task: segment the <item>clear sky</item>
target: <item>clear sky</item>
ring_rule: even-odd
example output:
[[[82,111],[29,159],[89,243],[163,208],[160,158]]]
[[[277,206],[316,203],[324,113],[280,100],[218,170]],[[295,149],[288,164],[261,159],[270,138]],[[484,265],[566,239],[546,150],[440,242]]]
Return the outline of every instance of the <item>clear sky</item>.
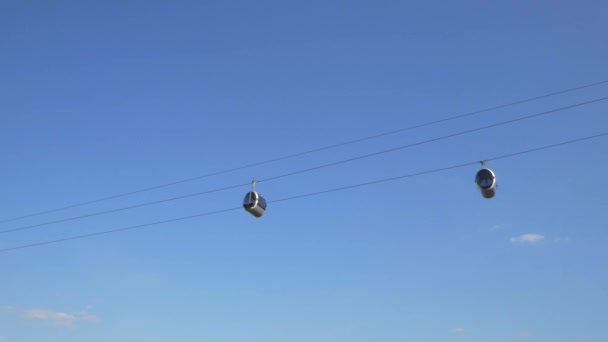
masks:
[[[495,341],[608,342],[608,199],[608,136],[489,163],[499,179],[496,198],[484,200],[473,183],[477,165],[284,202],[272,200],[482,160],[608,131],[607,100],[540,117],[258,184],[258,189],[271,204],[260,220],[239,210],[123,232],[0,253],[0,342],[188,341],[231,342]],[[0,138],[1,166],[0,221],[245,165],[608,79],[608,4],[604,1],[166,1],[4,1],[0,2]],[[0,224],[1,231],[249,182],[288,173],[608,96],[608,83],[565,94],[402,133],[116,199]],[[249,185],[230,190],[0,235],[0,249],[238,207]]]

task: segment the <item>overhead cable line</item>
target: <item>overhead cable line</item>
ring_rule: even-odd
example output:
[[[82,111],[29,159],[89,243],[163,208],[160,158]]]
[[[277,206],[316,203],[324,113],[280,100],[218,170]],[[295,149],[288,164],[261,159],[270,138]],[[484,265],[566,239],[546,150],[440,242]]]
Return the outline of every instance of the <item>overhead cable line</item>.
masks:
[[[534,114],[472,129],[419,142],[409,144],[385,150],[326,164],[292,172],[264,179],[258,180],[256,183],[267,182],[296,175],[351,162],[384,154],[394,152],[408,148],[451,138],[472,133],[483,130],[547,115],[566,110],[606,100],[608,100],[608,97],[601,98]],[[221,188],[190,194],[159,200],[109,210],[52,221],[21,227],[4,230],[0,231],[0,234],[4,234],[19,231],[71,221],[132,209],[184,199],[227,190],[249,185],[251,183],[242,183]]]
[[[373,135],[305,151],[236,167],[176,181],[110,196],[57,208],[3,220],[0,220],[0,223],[6,223],[41,215],[47,214],[92,204],[136,194],[150,191],[171,186],[240,170],[271,163],[293,158],[335,148],[403,132],[442,123],[513,106],[576,91],[608,83],[608,79],[602,81],[542,95],[528,98],[496,106],[482,109],[467,113],[433,121]]]
[[[345,190],[355,188],[393,181],[408,178],[455,169],[473,165],[478,165],[481,161],[475,161],[473,162],[465,163],[442,168],[436,169],[400,176],[374,181],[347,186],[296,196],[270,201],[267,203],[274,203],[287,201],[307,197]],[[527,150],[482,160],[485,162],[499,160],[549,149],[593,139],[608,135],[608,132],[554,144]]]
[[[578,107],[602,101],[608,100],[608,97],[601,98],[568,106],[555,109],[518,118],[501,122],[472,129],[419,142],[401,146],[352,158],[319,166],[293,172],[256,181],[259,183],[277,179],[287,177],[328,167],[346,163],[379,155],[393,152],[416,146],[447,139],[480,131],[517,122],[551,114],[561,111]]]
[[[143,207],[178,200],[198,196],[215,192],[218,192],[236,188],[245,186],[250,184],[250,182],[247,183],[234,185],[221,188],[175,197],[155,201],[138,204],[104,211],[88,214],[52,221],[16,228],[4,230],[0,231],[0,234],[4,234],[19,231],[66,222],[97,216]]]
[[[40,246],[59,243],[74,240],[109,234],[146,227],[181,221],[199,217],[213,215],[243,209],[240,207],[234,207],[215,211],[192,215],[171,219],[149,223],[102,231],[94,233],[79,235],[58,239],[0,249],[0,252],[6,252]],[[436,169],[400,176],[346,186],[306,194],[284,198],[267,202],[270,203],[277,203],[335,192],[377,184],[434,173],[475,165],[480,161],[474,161],[472,162],[464,163]],[[508,158],[558,147],[607,136],[608,132],[540,147],[485,159],[485,161],[493,161]]]

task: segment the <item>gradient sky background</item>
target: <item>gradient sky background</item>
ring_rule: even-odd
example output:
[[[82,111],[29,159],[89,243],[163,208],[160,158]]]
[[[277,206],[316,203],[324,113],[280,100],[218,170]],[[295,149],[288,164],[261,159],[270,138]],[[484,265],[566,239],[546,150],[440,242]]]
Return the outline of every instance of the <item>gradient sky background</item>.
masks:
[[[1,174],[0,220],[7,219],[219,171],[608,79],[608,4],[604,1],[305,1],[5,1],[0,1],[0,130]],[[18,342],[179,341],[231,342],[492,341],[608,342],[608,204],[607,137],[488,163],[498,176],[499,190],[494,200],[483,200],[472,182],[479,165],[269,205],[266,215],[258,220],[241,210],[107,235],[0,253],[0,341]],[[267,201],[485,159],[608,131],[607,100],[545,116],[257,185]],[[238,184],[261,179],[608,96],[608,83],[574,92],[360,143],[63,211],[0,224],[5,230]],[[177,201],[0,235],[0,249],[240,206],[249,185]]]

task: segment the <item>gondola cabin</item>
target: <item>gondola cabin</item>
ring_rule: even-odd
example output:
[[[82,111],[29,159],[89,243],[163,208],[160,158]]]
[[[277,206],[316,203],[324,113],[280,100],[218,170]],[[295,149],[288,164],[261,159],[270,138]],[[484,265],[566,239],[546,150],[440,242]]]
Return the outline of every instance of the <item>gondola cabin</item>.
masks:
[[[496,193],[496,185],[497,187],[496,177],[495,173],[491,170],[487,168],[483,168],[476,173],[475,181],[481,193],[484,198],[489,199],[494,197]]]
[[[260,194],[255,191],[249,191],[246,195],[243,201],[243,208],[254,216],[258,218],[262,216],[265,212],[267,205],[265,200]]]

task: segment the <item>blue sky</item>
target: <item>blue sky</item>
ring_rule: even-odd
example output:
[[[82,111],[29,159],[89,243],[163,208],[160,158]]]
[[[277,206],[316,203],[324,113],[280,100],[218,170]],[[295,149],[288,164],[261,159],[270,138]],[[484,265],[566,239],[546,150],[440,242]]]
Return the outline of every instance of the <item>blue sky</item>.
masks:
[[[0,221],[271,159],[608,79],[607,6],[603,1],[398,2],[394,1],[223,2],[203,1],[2,1],[0,5],[0,150],[3,158]],[[608,137],[488,163],[498,176],[499,191],[493,200],[483,200],[473,183],[478,165],[269,205],[260,220],[240,210],[124,232],[0,253],[0,341],[20,342],[175,341],[241,342],[359,341],[608,341],[608,249],[606,181]],[[259,184],[258,189],[268,201],[481,160],[608,131],[607,100],[541,117]],[[1,231],[249,182],[413,143],[608,96],[608,83],[566,94],[312,154],[58,212],[0,224]],[[207,195],[0,235],[0,249],[237,207],[249,186]]]

